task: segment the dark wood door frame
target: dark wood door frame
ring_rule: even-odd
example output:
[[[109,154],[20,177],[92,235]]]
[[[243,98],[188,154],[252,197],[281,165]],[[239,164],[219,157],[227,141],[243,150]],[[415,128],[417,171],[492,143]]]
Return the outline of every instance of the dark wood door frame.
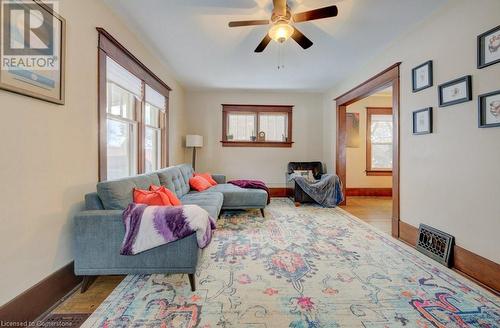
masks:
[[[343,191],[346,196],[346,112],[347,106],[388,87],[392,86],[393,114],[393,122],[394,126],[393,137],[393,167],[392,176],[393,178],[392,189],[393,206],[392,211],[392,237],[399,238],[399,219],[400,215],[399,198],[399,179],[400,175],[399,158],[399,134],[400,78],[400,61],[371,78],[335,99],[336,105],[337,128],[336,149],[336,173],[340,178],[343,183]]]

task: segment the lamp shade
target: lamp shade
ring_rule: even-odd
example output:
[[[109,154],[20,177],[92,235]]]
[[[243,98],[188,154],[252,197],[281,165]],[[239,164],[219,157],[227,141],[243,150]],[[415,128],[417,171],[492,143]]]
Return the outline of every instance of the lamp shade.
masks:
[[[186,138],[186,147],[202,147],[203,145],[203,136],[197,135],[187,135]]]

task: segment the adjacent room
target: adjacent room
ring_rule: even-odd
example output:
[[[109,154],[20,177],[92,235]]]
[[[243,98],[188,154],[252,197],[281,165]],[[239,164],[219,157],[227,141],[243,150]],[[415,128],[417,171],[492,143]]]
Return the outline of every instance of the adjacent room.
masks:
[[[261,328],[380,327],[500,327],[500,169],[500,18],[499,0],[167,0],[0,0],[0,130],[1,142],[0,259],[0,327],[257,327]]]

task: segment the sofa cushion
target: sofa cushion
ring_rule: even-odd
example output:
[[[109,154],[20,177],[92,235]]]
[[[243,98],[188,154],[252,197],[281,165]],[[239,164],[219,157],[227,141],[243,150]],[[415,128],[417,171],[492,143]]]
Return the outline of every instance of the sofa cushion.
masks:
[[[183,174],[178,166],[174,166],[157,171],[157,172],[161,185],[164,186],[175,193],[179,199],[190,191],[188,182],[184,178]]]
[[[191,165],[189,164],[183,164],[175,166],[176,167],[180,170],[183,177],[184,181],[187,186],[189,186],[189,179],[194,176],[194,171]]]
[[[254,207],[257,208],[264,208],[267,203],[267,198],[268,196],[266,191],[258,189],[246,189],[230,184],[219,184],[212,187],[202,193],[211,193],[213,192],[222,193],[224,197],[223,200],[223,208],[231,209],[246,208]]]
[[[190,192],[180,199],[184,206],[185,205],[191,204],[200,206],[204,209],[215,219],[217,218],[222,207],[223,201],[223,194],[216,192]]]
[[[151,184],[158,185],[160,182],[157,173],[150,173],[121,179],[101,182],[97,184],[97,192],[105,210],[124,210],[133,200],[133,189],[135,188],[147,190]]]

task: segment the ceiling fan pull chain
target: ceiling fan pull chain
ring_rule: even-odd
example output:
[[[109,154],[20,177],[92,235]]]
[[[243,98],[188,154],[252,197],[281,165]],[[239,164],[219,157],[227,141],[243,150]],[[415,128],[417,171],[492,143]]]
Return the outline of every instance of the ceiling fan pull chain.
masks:
[[[284,43],[280,43],[278,46],[278,64],[277,68],[278,70],[282,70],[285,68],[284,61]]]

